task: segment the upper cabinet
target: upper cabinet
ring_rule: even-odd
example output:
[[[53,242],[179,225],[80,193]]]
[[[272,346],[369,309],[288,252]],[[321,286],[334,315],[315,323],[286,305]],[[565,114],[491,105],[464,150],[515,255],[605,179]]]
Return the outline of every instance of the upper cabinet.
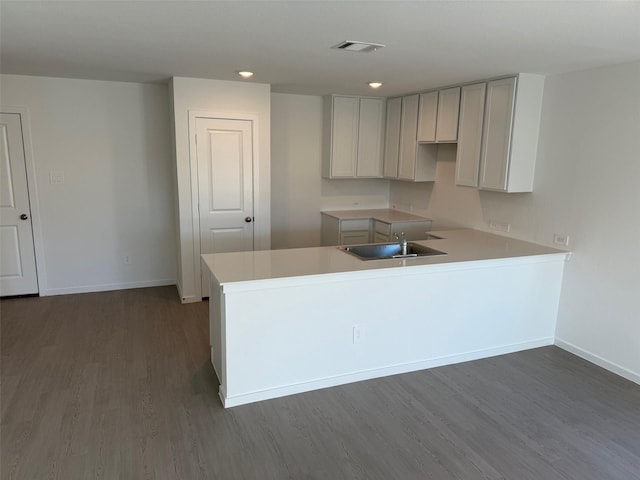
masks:
[[[502,192],[532,192],[544,85],[544,75],[520,74],[516,76],[393,98],[386,101],[380,98],[333,95],[325,98],[325,131],[326,151],[323,162],[323,176],[330,178],[384,178],[417,182],[435,181],[438,143],[457,143],[455,184]]]
[[[458,122],[460,99],[460,87],[456,87],[438,91],[438,109],[436,127],[436,143],[452,143],[457,141],[458,129]]]
[[[456,87],[435,91],[420,94],[419,99],[418,142],[425,143],[453,143],[457,141],[458,125],[458,118],[460,98],[460,87]]]
[[[400,145],[400,131],[402,104],[402,97],[387,100],[385,147],[383,176],[389,178],[397,178],[398,172],[398,165]]]
[[[478,187],[478,181],[480,161],[486,86],[485,82],[462,87],[460,101],[460,112],[456,161],[455,185]]]
[[[481,155],[480,162],[479,188],[505,192],[533,192],[533,185],[544,84],[544,76],[529,74],[520,74],[519,76],[487,82]]]
[[[322,176],[328,178],[378,178],[382,177],[385,124],[385,110],[386,102],[385,98],[332,95],[324,98],[324,131],[325,150],[323,157]]]
[[[438,91],[433,91],[421,94],[420,93],[419,100],[418,138],[418,142],[436,142],[436,126],[438,110]]]
[[[417,147],[418,108],[419,100],[419,95],[410,95],[402,98],[402,107],[400,137],[400,147],[398,173],[398,179],[412,179],[415,175],[415,170]]]
[[[435,172],[437,151],[427,145],[419,145],[417,140],[418,122],[419,96],[419,94],[402,97],[401,109],[400,134],[400,144],[397,179],[419,182],[424,181],[431,181],[435,180]]]

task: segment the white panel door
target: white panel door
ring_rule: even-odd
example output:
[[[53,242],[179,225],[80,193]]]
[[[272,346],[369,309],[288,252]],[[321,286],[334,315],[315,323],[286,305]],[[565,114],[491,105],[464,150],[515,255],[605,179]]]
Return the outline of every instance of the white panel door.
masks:
[[[38,287],[26,170],[22,128],[20,114],[0,114],[0,295],[6,296],[38,293]]]
[[[205,118],[196,118],[199,206],[201,254],[254,250],[253,188],[253,163],[252,122],[248,120]],[[209,297],[209,273],[207,269],[202,269],[202,296]]]

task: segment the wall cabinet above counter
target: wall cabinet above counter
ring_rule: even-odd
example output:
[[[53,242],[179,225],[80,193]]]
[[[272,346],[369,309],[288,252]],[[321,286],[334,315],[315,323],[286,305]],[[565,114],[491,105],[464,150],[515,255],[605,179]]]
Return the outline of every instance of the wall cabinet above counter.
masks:
[[[387,114],[386,141],[384,163],[384,173],[386,178],[400,180],[418,182],[435,180],[437,150],[428,148],[424,145],[418,144],[417,137],[418,132],[419,94],[389,99],[389,108]]]
[[[324,97],[324,143],[322,176],[326,178],[382,178],[383,172],[383,160],[386,98],[332,95]]]
[[[462,87],[456,166],[456,185],[477,187],[481,189],[505,192],[533,192],[534,177],[544,84],[544,76],[527,74],[520,74],[519,76],[478,83]]]
[[[430,144],[457,142],[460,87],[452,88],[394,98],[388,100],[384,165],[384,174],[386,178],[416,182],[435,181],[437,148]]]
[[[323,156],[323,176],[327,178],[382,178],[415,182],[430,182],[435,180],[438,145],[442,143],[457,143],[455,185],[504,192],[532,192],[545,76],[530,74],[513,76],[392,98],[333,96],[325,97],[325,152]]]
[[[417,141],[420,143],[455,143],[457,140],[459,107],[460,99],[460,87],[454,87],[420,94],[418,124],[418,130]]]

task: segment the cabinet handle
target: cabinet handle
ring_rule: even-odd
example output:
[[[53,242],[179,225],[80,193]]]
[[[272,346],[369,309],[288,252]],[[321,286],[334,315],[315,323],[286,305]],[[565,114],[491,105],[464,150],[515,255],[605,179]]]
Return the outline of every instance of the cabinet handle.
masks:
[[[246,217],[245,220],[245,222],[249,223],[252,222],[253,218],[252,220],[252,217]]]

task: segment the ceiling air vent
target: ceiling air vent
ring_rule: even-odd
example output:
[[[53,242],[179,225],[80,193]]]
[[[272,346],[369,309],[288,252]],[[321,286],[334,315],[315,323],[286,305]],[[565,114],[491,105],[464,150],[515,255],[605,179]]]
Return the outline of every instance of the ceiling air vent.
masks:
[[[355,41],[344,41],[331,48],[339,49],[356,52],[372,52],[384,47],[386,45],[363,42]]]

